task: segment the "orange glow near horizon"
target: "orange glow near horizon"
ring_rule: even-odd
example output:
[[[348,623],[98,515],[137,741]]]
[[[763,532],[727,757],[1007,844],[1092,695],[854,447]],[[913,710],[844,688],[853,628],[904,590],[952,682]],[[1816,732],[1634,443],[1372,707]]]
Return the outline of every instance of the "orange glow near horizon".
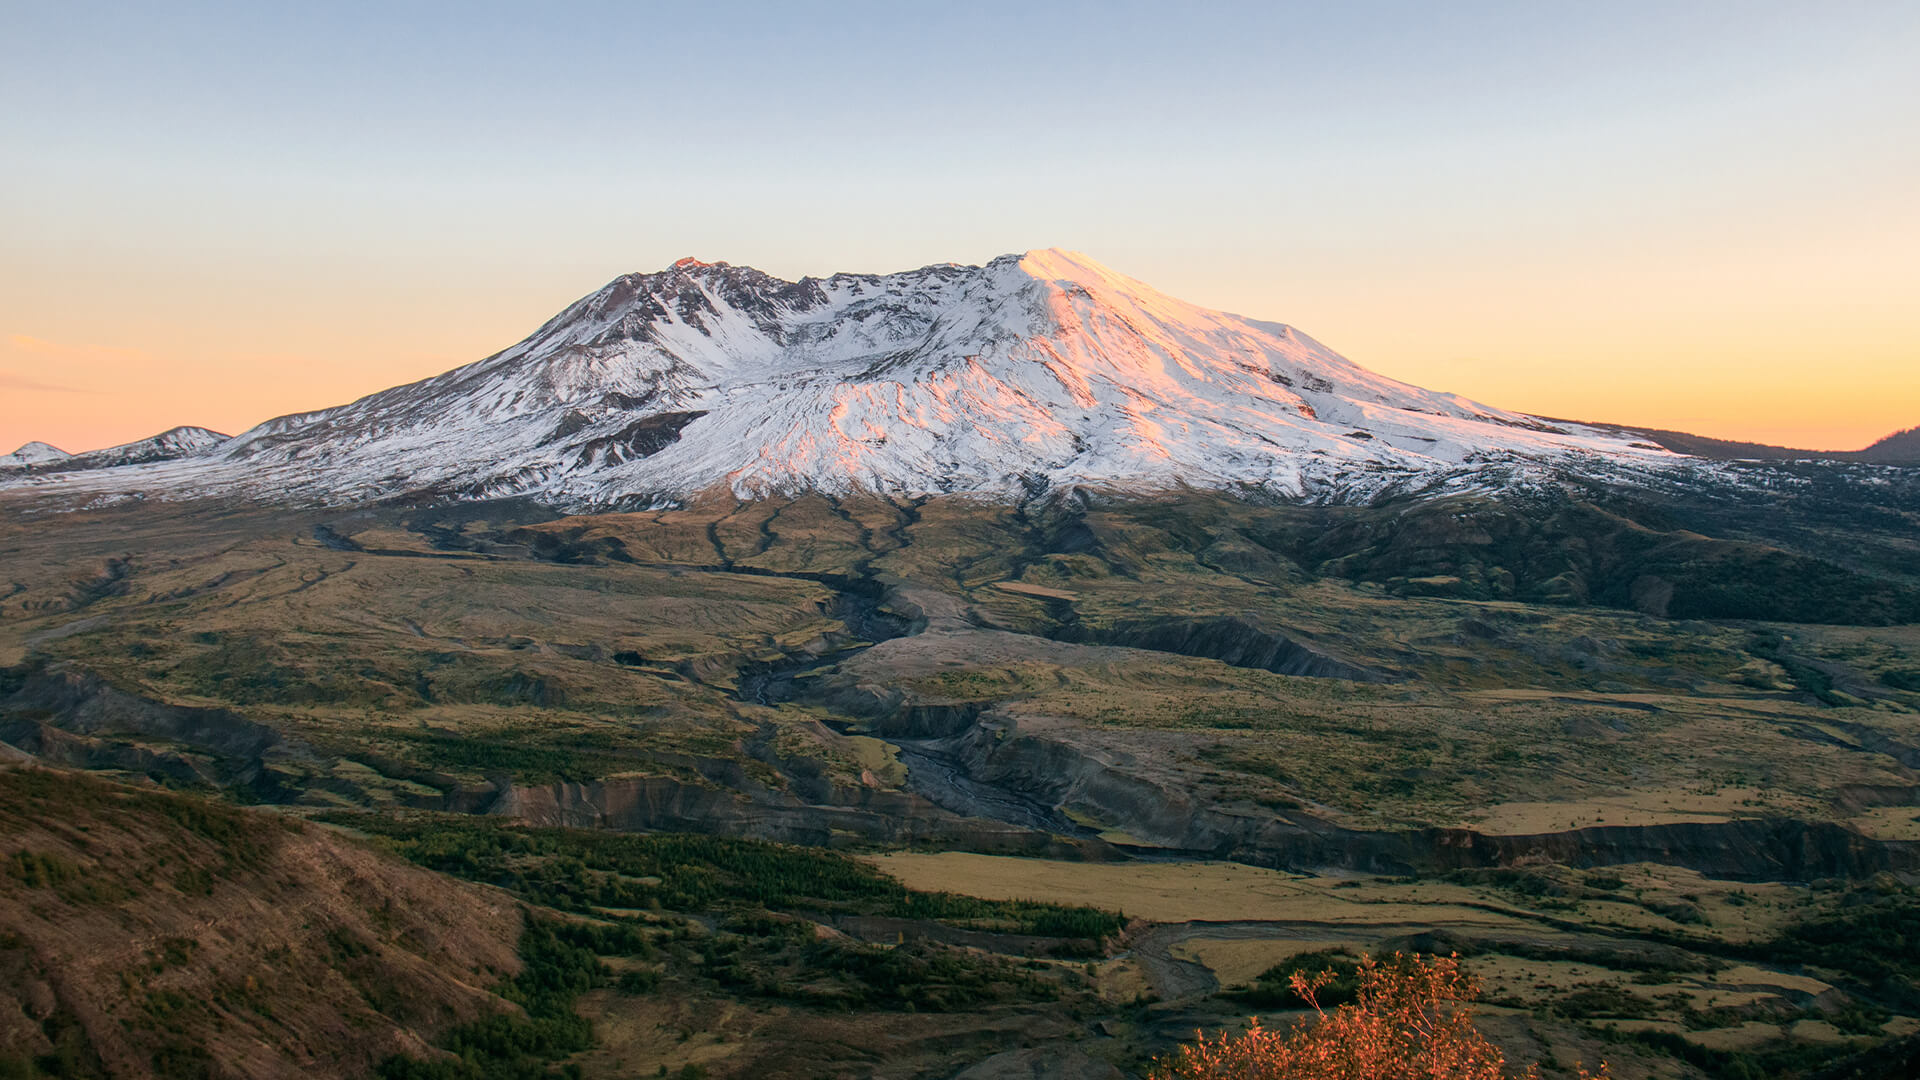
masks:
[[[1641,267],[1588,272],[1571,288],[1556,280],[1462,278],[1445,290],[1416,276],[1372,278],[1364,294],[1327,276],[1262,282],[1256,261],[1192,260],[1160,274],[1138,257],[1115,266],[1176,296],[1255,317],[1288,321],[1364,366],[1411,383],[1534,414],[1680,430],[1713,437],[1822,449],[1856,449],[1920,421],[1920,327],[1898,280],[1852,275],[1851,287],[1814,291],[1758,288],[1753,275],[1677,269],[1668,280],[1651,279]],[[184,423],[235,433],[277,415],[326,407],[482,358],[512,343],[610,274],[541,282],[475,274],[471,277],[377,281],[173,280],[126,282],[117,294],[94,286],[61,293],[45,281],[0,283],[40,293],[32,307],[12,307],[0,337],[0,453],[33,439],[76,452],[132,441]]]

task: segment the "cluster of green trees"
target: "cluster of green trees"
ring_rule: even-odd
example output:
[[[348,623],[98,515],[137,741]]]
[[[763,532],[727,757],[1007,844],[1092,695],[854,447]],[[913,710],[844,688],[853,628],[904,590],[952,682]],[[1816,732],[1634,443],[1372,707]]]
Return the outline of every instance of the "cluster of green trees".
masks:
[[[565,781],[585,781],[637,768],[649,760],[643,756],[628,756],[571,745],[542,745],[521,734],[396,729],[382,732],[380,737],[404,743],[410,757],[426,767],[457,773],[486,775],[509,774],[520,782],[537,784]]]
[[[1845,973],[1883,1003],[1910,1009],[1920,1006],[1920,894],[1887,878],[1847,892],[1836,904],[1791,924],[1759,950],[1769,962],[1806,965]]]
[[[1020,971],[1007,961],[921,940],[908,941],[891,948],[878,948],[841,939],[820,941],[809,922],[779,919],[765,913],[748,913],[728,919],[722,931],[698,942],[698,966],[689,968],[737,993],[826,1008],[945,1012],[998,1002],[1048,1000],[1058,997],[1058,983]]]
[[[1359,958],[1342,948],[1296,954],[1261,973],[1252,984],[1224,992],[1220,995],[1257,1009],[1303,1009],[1310,1006],[1290,984],[1296,973],[1310,979],[1323,972],[1331,971],[1334,977],[1316,990],[1316,999],[1321,1007],[1330,1008],[1354,1002],[1360,986]]]
[[[528,915],[519,947],[523,970],[495,991],[521,1011],[502,1011],[451,1029],[437,1043],[451,1055],[430,1060],[398,1055],[380,1065],[383,1080],[537,1080],[570,1074],[571,1066],[556,1067],[554,1063],[593,1045],[592,1027],[573,1008],[581,993],[609,984],[627,993],[648,993],[660,984],[660,968],[635,968],[615,977],[602,958],[615,956],[660,962],[678,978],[697,979],[743,995],[775,998],[812,1007],[947,1011],[997,1002],[1047,1000],[1058,996],[1057,984],[1018,969],[1008,961],[920,940],[885,949],[843,940],[819,940],[810,922],[757,909],[727,915],[717,933],[695,933],[685,922],[671,927],[637,920],[569,921]]]
[[[552,1062],[592,1046],[592,1025],[573,1010],[577,996],[608,981],[610,975],[600,956],[621,953],[644,946],[644,936],[631,926],[570,923],[528,916],[519,945],[522,971],[496,991],[504,998],[520,1006],[524,1013],[500,1012],[452,1029],[438,1043],[455,1057],[427,1060],[400,1055],[381,1063],[377,1074],[385,1080],[539,1080],[556,1075]]]
[[[553,1075],[554,1062],[591,1045],[591,1030],[572,1010],[579,993],[608,984],[630,994],[652,991],[664,976],[819,1008],[945,1011],[1001,1002],[1057,998],[1061,985],[1003,960],[917,938],[888,949],[819,935],[811,919],[790,913],[875,915],[996,929],[1059,940],[1056,952],[1091,949],[1125,924],[1116,912],[1027,901],[991,901],[945,893],[915,892],[860,861],[836,853],[757,841],[700,835],[647,835],[525,828],[470,817],[351,818],[400,855],[436,870],[509,888],[536,904],[601,916],[593,921],[529,918],[520,946],[524,970],[498,991],[525,1013],[500,1013],[452,1030],[440,1043],[453,1056],[430,1061],[398,1057],[381,1066],[386,1080],[526,1080]],[[684,921],[604,916],[619,909],[718,914],[717,930],[709,934]],[[613,976],[601,959],[615,956],[650,962]]]
[[[533,902],[563,910],[642,909],[689,912],[739,907],[891,916],[985,927],[1009,932],[1092,943],[1119,933],[1125,921],[1121,914],[1088,907],[1028,901],[998,901],[910,890],[867,864],[839,853],[737,838],[682,834],[626,834],[555,828],[529,829],[469,818],[353,819],[353,825],[378,835],[401,856],[439,871],[511,889]]]
[[[886,895],[885,914],[903,918],[997,926],[1033,936],[1085,941],[1091,946],[1120,932],[1126,921],[1120,913],[1084,906],[1072,906],[1025,900],[987,900],[945,892],[919,892],[902,888]]]

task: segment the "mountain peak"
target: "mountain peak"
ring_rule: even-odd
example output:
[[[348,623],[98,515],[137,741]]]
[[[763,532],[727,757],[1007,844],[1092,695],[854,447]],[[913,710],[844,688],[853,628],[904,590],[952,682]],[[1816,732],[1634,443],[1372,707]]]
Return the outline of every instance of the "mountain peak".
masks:
[[[484,360],[328,410],[277,418],[227,441],[205,436],[144,465],[5,480],[99,488],[140,484],[178,492],[255,492],[263,497],[347,501],[405,493],[428,498],[531,496],[574,507],[673,502],[713,487],[743,495],[808,490],[1019,497],[1051,487],[1250,487],[1291,499],[1362,499],[1435,484],[1484,485],[1493,472],[1548,471],[1578,460],[1631,471],[1665,467],[1675,457],[1622,435],[1514,414],[1377,376],[1290,327],[1202,308],[1159,292],[1078,252],[1044,248],[974,266],[938,263],[890,275],[840,274],[789,282],[747,267],[685,259],[658,273],[624,275],[567,308],[521,342]]]
[[[1018,269],[1034,279],[1065,286],[1074,286],[1120,296],[1172,299],[1148,284],[1118,272],[1084,253],[1060,248],[1030,250],[1021,255],[1005,257],[1016,261]]]
[[[29,443],[13,454],[0,457],[0,469],[15,471],[31,466],[46,472],[73,472],[178,459],[202,455],[228,440],[229,436],[200,427],[179,426],[143,440],[79,454],[69,454],[41,442]]]
[[[1078,280],[1084,277],[1099,279],[1123,277],[1084,253],[1062,248],[1032,249],[1018,256],[1018,267],[1036,277],[1064,280]]]
[[[13,467],[37,464],[63,460],[73,455],[42,441],[29,441],[10,454],[0,457],[0,467]]]

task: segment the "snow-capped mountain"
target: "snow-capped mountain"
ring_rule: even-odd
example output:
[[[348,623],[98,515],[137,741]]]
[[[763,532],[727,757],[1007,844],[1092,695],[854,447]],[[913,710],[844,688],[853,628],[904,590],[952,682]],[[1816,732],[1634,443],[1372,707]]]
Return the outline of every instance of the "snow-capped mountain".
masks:
[[[90,469],[108,468],[126,465],[200,457],[208,454],[229,440],[230,436],[201,427],[181,426],[143,440],[76,455],[62,466]]]
[[[30,441],[11,453],[0,457],[0,469],[35,466],[69,459],[72,455],[47,443],[38,441]]]
[[[40,472],[73,472],[191,458],[207,454],[228,440],[229,436],[200,427],[180,426],[143,440],[79,454],[69,454],[41,442],[28,443],[13,454],[0,458],[0,469],[24,469],[30,467]]]
[[[784,281],[750,268],[683,260],[663,272],[626,275],[570,306],[522,342],[490,358],[334,408],[274,419],[192,458],[125,469],[29,476],[12,482],[167,495],[231,493],[344,502],[410,491],[463,499],[529,494],[576,508],[670,499],[719,486],[743,495],[802,490],[1013,494],[1055,485],[1256,486],[1288,497],[1343,498],[1436,481],[1468,482],[1516,469],[1582,466],[1654,471],[1684,459],[1620,431],[1548,422],[1390,380],[1356,365],[1292,327],[1209,310],[1167,296],[1075,253],[1050,250],[1000,257],[983,266],[936,265],[909,272]]]

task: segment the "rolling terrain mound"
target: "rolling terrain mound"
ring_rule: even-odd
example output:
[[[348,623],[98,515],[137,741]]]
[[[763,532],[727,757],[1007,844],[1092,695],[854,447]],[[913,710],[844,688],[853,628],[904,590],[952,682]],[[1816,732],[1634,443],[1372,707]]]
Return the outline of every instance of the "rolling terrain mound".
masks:
[[[487,991],[518,969],[519,910],[511,899],[384,858],[323,828],[265,812],[16,763],[0,767],[0,1062],[51,1076],[363,1077],[393,1053],[429,1053],[433,1038],[449,1026],[509,1008]]]
[[[1589,424],[1594,427],[1636,435],[1676,453],[1723,461],[1853,461],[1898,465],[1920,465],[1920,426],[1894,432],[1857,451],[1817,450],[1712,438],[1663,429],[1635,428],[1609,424]]]

